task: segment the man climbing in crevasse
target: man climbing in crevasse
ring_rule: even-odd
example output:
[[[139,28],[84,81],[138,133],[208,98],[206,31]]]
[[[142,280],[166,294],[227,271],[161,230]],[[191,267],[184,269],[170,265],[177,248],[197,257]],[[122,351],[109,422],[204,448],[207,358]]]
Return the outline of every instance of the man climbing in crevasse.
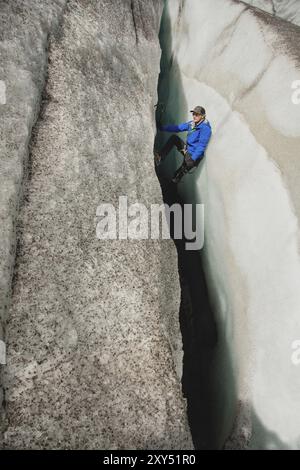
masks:
[[[177,169],[172,179],[172,183],[178,183],[185,174],[192,168],[198,165],[200,161],[204,156],[204,152],[210,139],[212,132],[210,123],[206,118],[206,114],[205,109],[201,106],[197,106],[192,110],[193,120],[177,125],[164,125],[158,124],[159,131],[178,132],[188,131],[186,144],[179,136],[174,134],[171,136],[163,147],[160,152],[154,151],[154,158],[156,166],[160,165],[172,148],[175,145],[184,158],[182,165]]]

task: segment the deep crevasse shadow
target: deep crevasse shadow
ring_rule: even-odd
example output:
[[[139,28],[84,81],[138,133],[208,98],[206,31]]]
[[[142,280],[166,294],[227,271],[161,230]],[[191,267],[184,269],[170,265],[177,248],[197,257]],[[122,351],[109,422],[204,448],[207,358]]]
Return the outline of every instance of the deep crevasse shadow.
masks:
[[[217,447],[218,436],[216,434],[217,430],[214,424],[214,402],[213,379],[212,375],[214,355],[217,338],[215,321],[209,306],[206,284],[198,251],[185,251],[184,240],[173,239],[177,250],[178,256],[178,268],[181,291],[181,299],[179,315],[179,319],[182,336],[184,356],[183,361],[182,392],[187,399],[187,406],[188,418],[194,445],[196,449],[213,449]],[[162,190],[164,203],[171,205],[175,203],[182,204],[174,185],[165,179],[159,178]],[[173,238],[173,221],[171,216],[170,233]]]
[[[235,393],[235,386],[229,351],[226,345],[226,341],[222,334],[218,341],[218,320],[215,316],[210,304],[209,293],[201,259],[201,251],[186,250],[185,245],[186,240],[173,239],[174,222],[171,216],[170,233],[176,246],[178,257],[178,268],[181,291],[181,300],[179,318],[184,352],[183,363],[182,390],[184,395],[187,399],[187,406],[188,418],[195,449],[218,449],[222,448],[234,421],[236,400]],[[168,115],[163,121],[163,124],[184,122],[188,108],[178,65],[175,57],[171,53],[172,49],[171,38],[171,26],[169,17],[165,7],[161,20],[160,41],[162,51],[161,64],[161,70],[158,83],[158,101],[167,104]],[[163,164],[156,172],[161,186],[164,202],[170,206],[175,203],[182,205],[188,202],[195,204],[200,202],[195,183],[201,169],[201,164],[194,170],[192,175],[186,175],[180,184],[184,189],[185,196],[178,192],[177,187],[169,181],[175,170],[181,164],[183,157],[176,151],[172,151]],[[159,150],[165,141],[162,133],[158,133],[155,139],[154,148]],[[155,119],[159,121],[159,108]],[[227,380],[222,380],[225,374]]]

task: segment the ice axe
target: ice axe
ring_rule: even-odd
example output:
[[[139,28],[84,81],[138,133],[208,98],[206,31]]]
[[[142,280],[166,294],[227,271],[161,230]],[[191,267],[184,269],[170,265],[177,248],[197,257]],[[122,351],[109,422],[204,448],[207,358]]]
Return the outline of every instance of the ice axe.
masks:
[[[156,113],[157,118],[157,122],[160,127],[161,123],[162,116],[165,110],[165,104],[163,102],[159,102],[153,107],[157,109],[156,110],[157,114]]]

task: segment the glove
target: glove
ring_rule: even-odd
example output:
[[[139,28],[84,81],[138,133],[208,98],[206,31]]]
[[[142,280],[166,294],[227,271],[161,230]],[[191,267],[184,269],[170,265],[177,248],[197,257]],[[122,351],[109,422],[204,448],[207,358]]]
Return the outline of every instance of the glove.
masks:
[[[195,162],[192,158],[190,154],[186,151],[185,158],[185,162],[184,162],[186,167],[189,169],[195,166]]]

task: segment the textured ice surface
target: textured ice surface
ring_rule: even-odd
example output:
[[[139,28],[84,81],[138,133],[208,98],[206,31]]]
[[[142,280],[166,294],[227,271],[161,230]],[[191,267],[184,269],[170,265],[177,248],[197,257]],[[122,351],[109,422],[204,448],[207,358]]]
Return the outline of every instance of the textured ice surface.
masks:
[[[265,11],[285,20],[293,23],[300,26],[300,4],[299,0],[244,0],[244,2],[248,4],[259,8]]]
[[[291,360],[293,340],[300,338],[300,284],[299,229],[300,204],[299,184],[300,106],[292,102],[292,82],[300,79],[299,28],[291,23],[280,21],[264,12],[255,11],[241,2],[226,0],[204,0],[200,2],[169,0],[161,40],[166,55],[163,62],[164,73],[160,86],[161,99],[167,102],[165,123],[182,122],[190,118],[188,111],[198,104],[204,106],[213,129],[213,136],[206,153],[206,158],[193,175],[188,175],[179,188],[186,201],[192,200],[205,203],[205,236],[204,257],[211,298],[219,319],[220,330],[219,359],[216,371],[216,381],[220,389],[220,415],[217,424],[224,439],[229,434],[235,414],[228,416],[227,410],[236,405],[239,414],[229,446],[238,447],[277,448],[300,448],[300,407],[299,402],[300,372]]]
[[[171,240],[100,240],[96,238],[96,208],[102,202],[118,205],[119,196],[127,195],[129,204],[138,201],[147,205],[162,202],[161,191],[153,168],[154,110],[160,53],[157,35],[163,2],[71,0],[63,13],[63,3],[26,1],[0,3],[5,12],[1,33],[1,78],[7,83],[7,104],[1,108],[5,118],[1,121],[1,213],[7,233],[1,232],[1,244],[6,250],[1,258],[9,271],[11,259],[8,255],[11,249],[23,164],[30,138],[31,149],[23,201],[18,221],[19,241],[12,297],[6,320],[7,363],[4,376],[6,407],[4,445],[9,448],[193,449],[187,422],[185,406],[174,364],[181,357],[178,315],[180,296],[175,249]],[[46,64],[48,76],[37,124],[31,129],[39,108],[39,100],[44,84]],[[45,50],[49,30],[49,63]],[[57,18],[60,24],[57,30],[52,29]]]

